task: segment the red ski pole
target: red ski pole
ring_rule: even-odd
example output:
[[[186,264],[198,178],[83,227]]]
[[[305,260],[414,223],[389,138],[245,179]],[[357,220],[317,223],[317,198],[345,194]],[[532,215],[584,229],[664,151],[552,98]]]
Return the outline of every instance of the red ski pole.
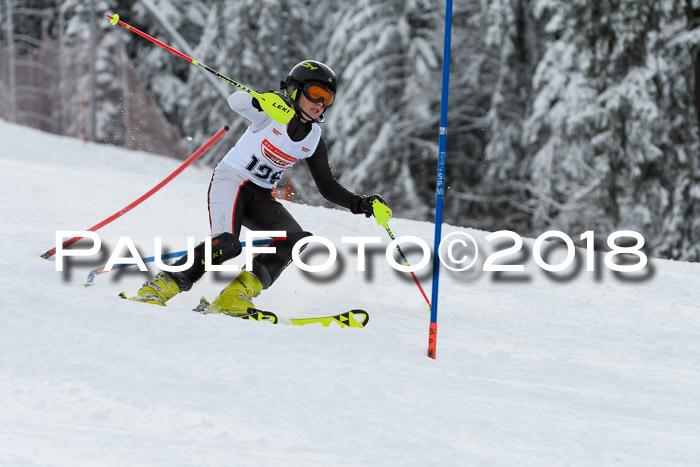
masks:
[[[202,68],[208,72],[228,83],[250,94],[257,99],[263,111],[276,121],[285,124],[289,123],[295,112],[280,95],[272,92],[259,93],[248,88],[202,63],[188,56],[153,37],[125,23],[119,19],[119,15],[115,13],[114,15],[105,15],[109,18],[112,25],[119,25],[154,43],[194,65]]]
[[[174,171],[150,190],[139,198],[119,211],[95,225],[86,230],[89,231],[95,231],[123,215],[140,204],[159,190],[168,183],[196,160],[210,148],[229,130],[229,126],[224,126]],[[53,247],[40,256],[45,259],[49,259],[56,254],[56,247]],[[84,237],[74,237],[67,240],[62,244],[62,248],[66,248]]]
[[[384,204],[379,201],[375,200],[372,205],[374,216],[378,224],[384,227],[391,239],[395,241],[396,239],[393,234],[388,225],[388,222],[392,215],[392,211]],[[416,275],[413,271],[409,271],[428,306],[429,312],[431,309],[431,303],[427,296]],[[396,248],[403,260],[405,265],[408,267],[410,265],[405,255],[399,245],[397,243]]]

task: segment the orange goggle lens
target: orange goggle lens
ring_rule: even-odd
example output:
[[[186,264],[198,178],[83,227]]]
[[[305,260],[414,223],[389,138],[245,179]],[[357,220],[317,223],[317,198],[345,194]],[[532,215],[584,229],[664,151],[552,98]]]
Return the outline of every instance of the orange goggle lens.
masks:
[[[322,102],[325,107],[330,107],[334,100],[334,93],[326,88],[319,85],[313,84],[306,84],[303,91],[305,96],[311,101],[315,103]]]

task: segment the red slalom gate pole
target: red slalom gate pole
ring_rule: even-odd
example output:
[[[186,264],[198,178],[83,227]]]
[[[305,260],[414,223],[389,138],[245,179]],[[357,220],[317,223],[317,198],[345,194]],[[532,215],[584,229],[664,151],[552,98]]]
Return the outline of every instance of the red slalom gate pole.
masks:
[[[95,231],[104,226],[112,222],[143,202],[158,191],[202,155],[210,148],[229,130],[229,126],[224,126],[174,171],[150,190],[139,198],[119,211],[95,225],[86,230],[89,231]],[[45,259],[49,259],[55,255],[57,247],[53,247],[40,256]],[[84,237],[74,237],[62,243],[62,248],[66,248]]]

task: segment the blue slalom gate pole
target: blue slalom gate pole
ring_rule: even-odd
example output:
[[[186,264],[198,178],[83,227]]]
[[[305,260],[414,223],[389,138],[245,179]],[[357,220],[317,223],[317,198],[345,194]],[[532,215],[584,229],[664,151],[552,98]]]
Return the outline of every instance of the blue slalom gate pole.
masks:
[[[446,0],[445,25],[444,47],[443,54],[441,111],[439,134],[439,151],[437,169],[434,248],[432,290],[428,356],[434,359],[436,358],[437,326],[438,294],[440,266],[439,251],[443,213],[443,205],[445,181],[446,149],[447,117],[449,82],[449,73],[451,42],[452,12],[452,0]]]

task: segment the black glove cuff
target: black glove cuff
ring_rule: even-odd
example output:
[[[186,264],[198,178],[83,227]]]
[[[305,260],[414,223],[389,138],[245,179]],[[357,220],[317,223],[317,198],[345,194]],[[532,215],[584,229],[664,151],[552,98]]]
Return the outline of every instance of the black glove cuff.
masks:
[[[352,201],[350,209],[353,214],[364,214],[361,207],[362,201],[365,197],[358,195],[356,195],[354,199]]]

